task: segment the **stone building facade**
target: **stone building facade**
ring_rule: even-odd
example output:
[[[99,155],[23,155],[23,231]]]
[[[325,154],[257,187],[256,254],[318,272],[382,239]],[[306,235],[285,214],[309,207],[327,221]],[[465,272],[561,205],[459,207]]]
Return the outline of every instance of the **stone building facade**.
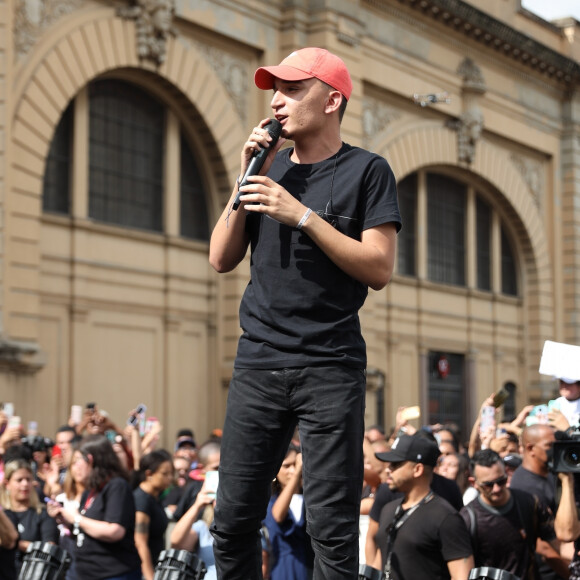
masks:
[[[296,47],[323,46],[341,56],[350,68],[355,86],[343,125],[343,140],[385,155],[396,173],[405,227],[400,235],[396,274],[387,289],[370,295],[361,317],[369,354],[367,421],[391,425],[398,405],[421,404],[424,421],[454,420],[466,429],[486,395],[504,385],[511,393],[506,415],[528,402],[543,401],[552,396],[555,384],[537,372],[544,339],[580,344],[580,24],[571,18],[549,24],[521,8],[518,0],[134,0],[0,0],[0,400],[12,401],[24,421],[37,420],[46,435],[67,419],[70,405],[95,400],[118,421],[141,401],[165,424],[164,442],[169,443],[177,427],[192,426],[201,439],[222,421],[239,329],[237,308],[249,274],[248,260],[232,274],[217,276],[207,263],[209,233],[229,196],[239,170],[239,150],[256,121],[270,114],[269,95],[253,87],[253,72],[259,65],[277,63]]]

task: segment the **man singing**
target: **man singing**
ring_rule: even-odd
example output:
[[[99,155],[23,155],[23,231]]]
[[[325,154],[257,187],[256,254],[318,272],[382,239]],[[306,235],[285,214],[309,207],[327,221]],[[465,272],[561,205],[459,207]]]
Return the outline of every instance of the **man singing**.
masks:
[[[292,53],[278,66],[258,68],[254,80],[259,89],[273,90],[271,105],[274,117],[282,124],[282,136],[272,148],[259,174],[240,190],[242,203],[237,211],[232,211],[240,180],[213,232],[210,245],[210,263],[219,273],[234,270],[251,246],[251,277],[240,306],[241,335],[230,388],[223,436],[220,476],[213,530],[218,579],[260,580],[261,576],[259,529],[266,512],[271,483],[283,459],[296,425],[299,429],[303,456],[303,477],[307,524],[315,555],[313,579],[356,580],[358,573],[358,520],[363,471],[362,447],[364,420],[366,350],[358,315],[370,288],[383,289],[391,278],[396,250],[396,233],[401,227],[394,175],[384,158],[342,142],[339,126],[353,87],[349,73],[342,59],[320,48],[305,48]],[[253,155],[271,144],[265,118],[253,130],[242,150],[240,176],[244,175]],[[286,140],[293,140],[293,147],[279,151]]]

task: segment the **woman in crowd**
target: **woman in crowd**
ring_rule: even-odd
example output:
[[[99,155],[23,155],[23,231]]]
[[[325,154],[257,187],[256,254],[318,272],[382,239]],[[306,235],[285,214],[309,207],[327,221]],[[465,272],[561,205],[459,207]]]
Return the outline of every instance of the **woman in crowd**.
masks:
[[[194,551],[199,558],[204,562],[207,570],[204,580],[217,580],[215,562],[213,552],[213,538],[209,531],[209,527],[213,521],[215,493],[209,491],[209,483],[206,479],[193,504],[177,522],[171,534],[171,546],[175,549]]]
[[[71,462],[67,470],[63,486],[63,492],[57,496],[54,501],[49,502],[48,507],[48,513],[53,517],[58,514],[58,507],[63,506],[65,510],[69,510],[73,512],[78,512],[80,507],[81,498],[87,486],[90,472],[90,466],[87,460],[77,448],[73,453]],[[71,555],[72,561],[66,575],[66,580],[77,580],[76,567],[76,538],[72,534],[71,528],[67,525],[59,523],[60,535],[60,545],[64,549]]]
[[[272,495],[265,520],[265,524],[268,530],[272,549],[273,561],[271,572],[271,580],[307,580],[312,577],[313,555],[310,540],[306,532],[306,523],[303,497],[301,493],[302,489],[302,455],[296,446],[290,445],[285,458],[273,483]]]
[[[34,488],[34,479],[31,464],[22,459],[16,459],[6,463],[4,467],[4,476],[0,496],[0,503],[6,514],[14,523],[20,533],[16,555],[17,569],[21,567],[23,557],[30,543],[38,541],[56,543],[58,542],[59,534],[55,521],[50,517],[39,500]]]
[[[454,453],[440,456],[435,472],[444,477],[453,480],[457,483],[462,496],[470,486],[469,481],[469,460],[464,454]]]
[[[92,435],[84,439],[78,450],[90,468],[86,489],[82,495],[79,510],[56,507],[57,515],[72,528],[73,535],[76,539],[76,567],[77,577],[86,580],[141,580],[141,562],[134,542],[135,520],[135,504],[127,473],[123,469],[111,444],[106,437],[99,435]]]
[[[135,542],[142,564],[142,575],[145,580],[153,580],[156,565],[160,552],[165,548],[165,533],[168,523],[168,519],[160,500],[160,495],[171,485],[174,473],[171,454],[164,450],[157,450],[142,456],[140,464],[139,477],[141,481],[139,485],[133,492],[136,507]]]

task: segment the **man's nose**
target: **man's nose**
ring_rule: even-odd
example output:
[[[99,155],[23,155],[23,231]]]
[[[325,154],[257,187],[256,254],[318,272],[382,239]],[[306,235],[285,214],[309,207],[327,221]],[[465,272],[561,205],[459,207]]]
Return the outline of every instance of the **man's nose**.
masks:
[[[281,96],[280,91],[275,91],[272,98],[271,103],[271,109],[275,109],[282,105],[281,104]]]

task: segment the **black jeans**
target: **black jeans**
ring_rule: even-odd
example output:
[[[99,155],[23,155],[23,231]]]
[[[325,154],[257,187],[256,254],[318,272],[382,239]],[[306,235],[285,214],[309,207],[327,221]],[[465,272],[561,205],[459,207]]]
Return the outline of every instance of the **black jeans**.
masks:
[[[313,580],[356,580],[358,576],[358,525],[363,474],[362,444],[364,432],[364,404],[366,383],[364,370],[337,365],[271,370],[235,369],[230,386],[221,451],[220,474],[214,521],[212,530],[218,580],[261,580],[261,553],[259,529],[265,516],[272,483],[284,458],[296,424],[299,428],[303,458],[303,478],[307,525],[315,555]]]

